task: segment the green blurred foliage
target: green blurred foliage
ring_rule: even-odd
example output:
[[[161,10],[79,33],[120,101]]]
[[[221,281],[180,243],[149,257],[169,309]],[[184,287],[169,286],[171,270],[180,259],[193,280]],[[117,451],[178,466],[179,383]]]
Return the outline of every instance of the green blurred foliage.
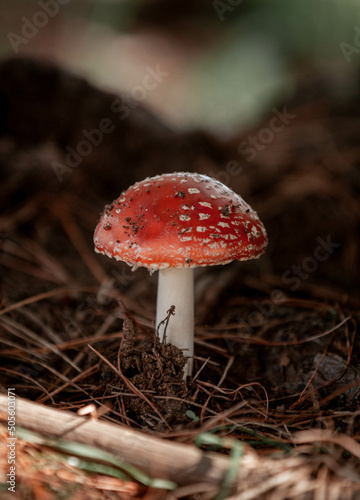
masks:
[[[72,40],[72,21],[81,21],[87,28],[83,36],[78,37],[78,43],[82,47],[75,47],[69,53],[79,53],[78,68],[85,67],[89,76],[112,71],[112,67],[103,68],[101,54],[94,50],[94,44],[92,26],[102,27],[103,33],[135,33],[142,30],[165,33],[181,46],[181,27],[189,44],[199,44],[198,35],[208,32],[209,36],[206,42],[202,41],[189,60],[186,77],[189,91],[189,105],[184,116],[183,125],[194,128],[199,127],[221,132],[232,131],[236,126],[247,125],[258,120],[273,107],[291,97],[300,73],[311,67],[320,73],[326,71],[332,74],[333,85],[340,85],[337,95],[341,97],[352,90],[351,85],[360,63],[360,0],[197,0],[196,8],[186,0],[179,10],[179,4],[169,4],[167,0],[71,0],[61,8],[61,13],[51,21],[56,29],[49,24],[44,42],[65,44],[67,39]],[[23,15],[30,19],[39,8],[39,2],[57,0],[17,0],[11,3],[7,0],[0,0],[0,8],[3,14],[0,23],[0,54],[5,55],[14,55],[8,39],[9,32],[21,33]],[[38,40],[33,40],[21,47],[21,53],[31,53],[33,46],[39,45]],[[194,31],[193,26],[199,26],[199,34]],[[60,36],[51,38],[52,30]],[[120,59],[113,64],[121,64]]]
[[[360,60],[360,36],[355,41],[356,33],[355,28],[360,26],[360,2],[356,0],[276,0],[260,0],[244,1],[230,11],[221,9],[221,4],[216,4],[218,20],[225,25],[222,36],[216,48],[203,56],[202,61],[198,61],[193,73],[194,102],[194,124],[200,126],[205,122],[211,128],[231,129],[238,124],[248,124],[257,120],[275,104],[291,96],[296,82],[296,78],[301,70],[312,66],[321,71],[327,66],[339,72],[349,73],[349,82],[351,73],[358,71]],[[346,54],[346,43],[355,48]]]

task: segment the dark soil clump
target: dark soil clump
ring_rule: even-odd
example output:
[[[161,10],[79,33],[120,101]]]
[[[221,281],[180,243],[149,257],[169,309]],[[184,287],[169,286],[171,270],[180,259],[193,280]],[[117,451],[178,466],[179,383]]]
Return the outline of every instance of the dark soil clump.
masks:
[[[182,351],[174,345],[160,342],[158,337],[154,335],[147,336],[140,344],[136,341],[134,327],[132,321],[125,319],[123,327],[123,339],[117,353],[106,351],[111,363],[117,367],[116,371],[104,363],[101,363],[101,378],[107,382],[100,387],[104,392],[101,396],[113,396],[118,390],[119,396],[113,410],[121,413],[126,406],[126,417],[136,422],[143,427],[159,431],[173,424],[189,419],[185,418],[186,406],[184,399],[189,395],[188,385],[183,378],[183,370],[186,363],[186,358]],[[153,401],[156,395],[156,402]]]

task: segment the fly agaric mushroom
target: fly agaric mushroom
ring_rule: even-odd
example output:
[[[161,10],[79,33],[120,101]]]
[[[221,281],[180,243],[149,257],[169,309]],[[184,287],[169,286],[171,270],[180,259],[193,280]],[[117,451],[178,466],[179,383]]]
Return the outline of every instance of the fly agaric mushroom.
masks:
[[[95,251],[125,262],[135,269],[143,265],[151,271],[159,270],[156,317],[156,326],[159,330],[160,341],[164,340],[164,329],[163,322],[171,306],[175,306],[175,316],[169,320],[166,332],[166,341],[185,351],[185,355],[189,357],[184,376],[192,373],[192,358],[194,350],[194,315],[193,268],[198,267],[229,263],[234,260],[245,260],[257,258],[264,252],[267,244],[267,235],[264,227],[255,211],[239,196],[222,183],[207,176],[195,173],[178,172],[171,174],[165,174],[146,179],[133,185],[125,191],[110,205],[106,206],[94,233]]]

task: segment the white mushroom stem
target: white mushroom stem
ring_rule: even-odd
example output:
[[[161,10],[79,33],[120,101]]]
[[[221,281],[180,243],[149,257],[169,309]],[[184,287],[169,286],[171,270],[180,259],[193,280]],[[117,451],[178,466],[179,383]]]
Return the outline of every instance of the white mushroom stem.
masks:
[[[167,316],[168,312],[173,304],[175,307],[175,315],[170,317],[166,332],[166,342],[174,345],[183,350],[184,355],[190,357],[187,364],[184,369],[184,378],[192,373],[194,346],[194,281],[192,268],[169,268],[159,270],[156,317],[156,329]],[[159,332],[160,341],[164,340],[166,321],[160,325]]]

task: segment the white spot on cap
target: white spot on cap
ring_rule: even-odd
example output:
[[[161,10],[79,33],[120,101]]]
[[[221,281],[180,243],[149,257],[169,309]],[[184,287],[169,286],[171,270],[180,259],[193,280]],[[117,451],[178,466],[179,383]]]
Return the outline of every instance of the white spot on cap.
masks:
[[[182,221],[187,221],[191,220],[190,216],[186,215],[179,215],[179,219]]]
[[[183,204],[181,208],[185,210],[189,210],[190,207],[186,204],[184,204],[184,206]]]
[[[205,220],[209,218],[210,218],[210,214],[203,213],[199,213],[199,216],[200,220]]]
[[[225,228],[225,227],[229,228],[230,227],[228,223],[224,222],[219,222],[218,225]]]
[[[210,185],[206,185],[205,188],[208,189],[212,189],[212,186]]]
[[[197,226],[196,228],[197,232],[204,232],[208,229],[206,227],[202,226]]]
[[[187,182],[187,178],[184,178],[180,180],[180,183],[186,183]]]
[[[201,191],[196,188],[188,188],[188,192],[191,194],[196,194],[201,193],[199,192]]]
[[[190,237],[188,236],[183,236],[185,237],[181,237],[180,240],[180,241],[184,242],[193,240],[192,239],[191,235]]]
[[[213,208],[211,204],[208,202],[204,202],[203,201],[199,202],[200,205],[208,208]]]

